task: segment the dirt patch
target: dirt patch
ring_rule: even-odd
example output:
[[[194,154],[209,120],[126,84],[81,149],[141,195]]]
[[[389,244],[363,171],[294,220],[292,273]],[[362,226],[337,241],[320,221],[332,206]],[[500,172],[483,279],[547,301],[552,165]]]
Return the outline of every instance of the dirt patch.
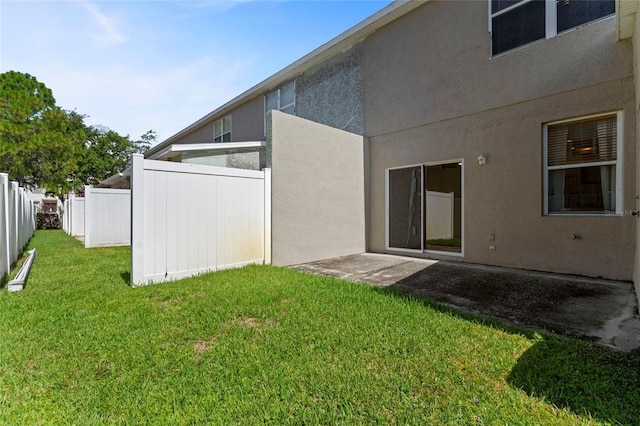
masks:
[[[198,361],[200,360],[200,356],[206,352],[213,349],[217,337],[214,336],[208,340],[200,340],[193,343],[193,347],[194,351],[193,360]]]
[[[266,320],[262,320],[258,318],[252,317],[244,317],[242,318],[237,318],[231,321],[231,325],[245,327],[261,329],[266,327],[267,328],[272,328],[277,325],[275,320],[268,318]]]

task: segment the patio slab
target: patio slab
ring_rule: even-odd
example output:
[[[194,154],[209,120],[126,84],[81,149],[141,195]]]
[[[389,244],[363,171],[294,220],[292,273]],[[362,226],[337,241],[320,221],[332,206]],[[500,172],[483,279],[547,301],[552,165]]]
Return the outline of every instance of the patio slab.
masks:
[[[366,253],[297,265],[293,268],[312,273],[328,275],[356,282],[366,283],[382,287],[395,288],[419,297],[425,297],[460,310],[503,320],[514,325],[536,330],[543,330],[590,340],[598,344],[627,352],[640,349],[640,321],[637,298],[631,282],[596,279],[567,275],[545,273],[462,263],[411,258],[384,254]]]

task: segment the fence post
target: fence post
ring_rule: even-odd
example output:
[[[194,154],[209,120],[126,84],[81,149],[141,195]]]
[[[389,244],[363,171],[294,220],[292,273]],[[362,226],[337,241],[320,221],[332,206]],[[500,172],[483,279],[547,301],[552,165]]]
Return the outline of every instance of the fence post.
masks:
[[[271,168],[265,168],[264,171],[264,242],[264,264],[271,264],[272,249],[271,238]]]
[[[19,239],[19,231],[18,224],[19,220],[18,215],[18,195],[19,183],[12,180],[11,185],[11,189],[13,202],[11,216],[12,214],[13,219],[11,227],[12,237],[11,246],[12,244],[12,254],[11,263],[17,261],[19,254],[19,250],[20,248],[18,243]]]
[[[85,190],[84,213],[84,224],[85,228],[84,237],[84,248],[91,248],[91,201],[91,185],[85,185]],[[73,226],[73,223],[70,224],[71,230]],[[73,206],[70,207],[73,209]]]
[[[140,154],[135,154],[132,156],[131,179],[131,258],[131,271],[130,280],[132,286],[140,285],[144,284],[144,216],[145,212],[144,199],[144,157]]]
[[[74,236],[72,223],[73,225],[74,207],[73,209],[74,204],[75,194],[69,192],[69,194],[63,205],[64,211],[64,224],[65,230],[68,235]]]
[[[2,264],[1,268],[7,273],[9,273],[11,264],[10,237],[9,226],[10,228],[9,209],[9,184],[8,175],[5,173],[0,173],[0,180],[2,187],[0,210],[2,213],[2,223],[0,224],[1,230],[0,235],[2,246],[2,250],[3,254],[2,259]]]

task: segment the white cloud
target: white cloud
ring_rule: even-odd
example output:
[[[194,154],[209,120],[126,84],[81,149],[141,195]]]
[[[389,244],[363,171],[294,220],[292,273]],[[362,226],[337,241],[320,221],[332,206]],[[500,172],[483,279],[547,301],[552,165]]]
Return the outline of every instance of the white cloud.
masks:
[[[108,16],[100,11],[97,5],[87,1],[81,1],[80,3],[90,14],[93,19],[98,25],[98,27],[102,30],[100,34],[92,34],[99,42],[110,45],[115,45],[124,43],[126,39],[125,35],[118,29],[117,21],[114,17]]]

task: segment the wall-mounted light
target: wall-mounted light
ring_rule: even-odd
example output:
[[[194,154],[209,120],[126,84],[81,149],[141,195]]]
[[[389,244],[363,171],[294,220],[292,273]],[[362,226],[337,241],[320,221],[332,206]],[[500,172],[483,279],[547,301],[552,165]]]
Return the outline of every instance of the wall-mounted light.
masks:
[[[487,157],[484,155],[480,155],[478,158],[478,163],[479,165],[483,165],[486,164],[487,160]]]

